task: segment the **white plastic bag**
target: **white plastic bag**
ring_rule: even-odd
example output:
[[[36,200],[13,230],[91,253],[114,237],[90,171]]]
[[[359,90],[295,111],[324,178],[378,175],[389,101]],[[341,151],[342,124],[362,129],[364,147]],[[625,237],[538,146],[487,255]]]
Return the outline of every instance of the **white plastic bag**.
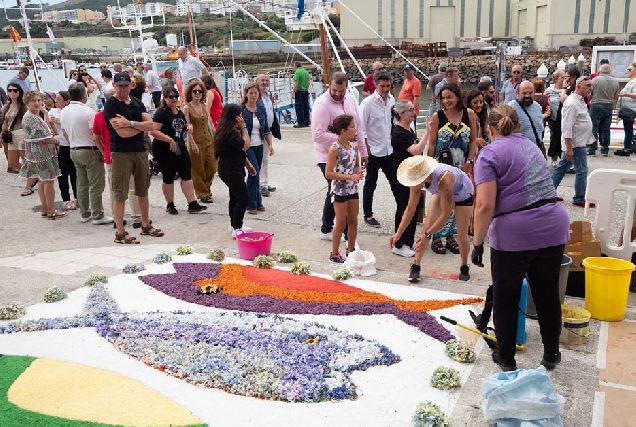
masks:
[[[544,367],[540,366],[536,369],[523,369],[507,372],[501,372],[484,379],[483,392],[482,412],[489,423],[498,427],[522,427],[538,426],[563,427],[561,416],[565,401],[564,397],[558,394]]]
[[[343,265],[348,268],[354,275],[363,276],[368,276],[375,275],[377,272],[375,265],[376,259],[372,252],[361,250],[355,250],[348,255]]]

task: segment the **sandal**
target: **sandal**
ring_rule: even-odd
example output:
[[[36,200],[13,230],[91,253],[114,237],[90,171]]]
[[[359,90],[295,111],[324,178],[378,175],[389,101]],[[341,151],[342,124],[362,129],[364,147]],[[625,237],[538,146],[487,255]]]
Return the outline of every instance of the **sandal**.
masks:
[[[213,203],[212,195],[210,194],[207,195],[200,199],[201,202],[206,203]]]
[[[160,229],[154,228],[152,225],[144,226],[142,224],[141,229],[142,231],[139,233],[142,235],[148,235],[154,237],[160,237],[164,235],[163,231]]]
[[[446,249],[443,244],[440,238],[434,238],[431,242],[431,248],[435,253],[440,254],[446,254]]]
[[[22,191],[21,196],[28,196],[33,194],[34,192],[33,188],[31,187],[24,187],[26,188]]]
[[[64,201],[64,206],[65,210],[76,210],[77,208],[77,207],[73,201],[66,201],[65,203]]]
[[[114,242],[118,244],[140,244],[140,242],[135,238],[137,237],[130,236],[128,232],[123,232],[125,233],[121,234],[116,233]]]
[[[454,254],[460,254],[459,246],[457,242],[454,237],[451,236],[446,239],[446,243],[445,247],[451,252]]]
[[[51,220],[54,220],[58,218],[62,218],[66,216],[66,213],[55,210],[53,213],[51,213],[47,214],[47,218]]]

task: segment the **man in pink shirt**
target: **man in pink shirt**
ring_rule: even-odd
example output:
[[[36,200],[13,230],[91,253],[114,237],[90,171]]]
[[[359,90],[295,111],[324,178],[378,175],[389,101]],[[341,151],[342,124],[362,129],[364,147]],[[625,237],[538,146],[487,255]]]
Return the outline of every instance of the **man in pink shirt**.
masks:
[[[356,144],[361,157],[362,167],[366,166],[368,156],[364,138],[365,134],[358,112],[358,106],[355,98],[352,94],[347,94],[348,78],[346,74],[341,72],[335,72],[331,76],[328,92],[319,97],[314,104],[312,111],[311,129],[316,153],[317,164],[324,177],[328,151],[332,144],[337,141],[338,135],[328,131],[327,127],[332,124],[335,117],[345,114],[353,115],[357,134]],[[323,209],[321,232],[321,240],[332,240],[332,230],[335,217],[335,213],[330,196],[331,180],[327,181],[327,192]]]

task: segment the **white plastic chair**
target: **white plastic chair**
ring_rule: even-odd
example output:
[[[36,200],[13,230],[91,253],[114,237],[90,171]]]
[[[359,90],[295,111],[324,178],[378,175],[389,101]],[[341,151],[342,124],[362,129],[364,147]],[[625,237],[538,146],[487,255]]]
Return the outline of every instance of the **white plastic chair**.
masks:
[[[601,252],[608,256],[631,261],[632,255],[636,250],[636,242],[631,242],[631,234],[636,198],[636,171],[609,169],[596,169],[590,173],[587,180],[586,201],[584,216],[590,218],[589,202],[596,203],[595,213],[592,223],[596,238],[601,242]],[[612,206],[614,195],[616,191],[623,191],[627,196],[625,202],[625,216],[623,220],[623,244],[619,246],[610,243],[610,233],[612,217]]]

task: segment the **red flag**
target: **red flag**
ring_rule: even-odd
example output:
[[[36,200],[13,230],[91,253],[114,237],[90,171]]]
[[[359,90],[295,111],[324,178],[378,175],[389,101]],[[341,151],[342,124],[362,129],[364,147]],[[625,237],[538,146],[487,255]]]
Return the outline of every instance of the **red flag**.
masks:
[[[14,42],[22,41],[21,40],[21,36],[12,24],[10,24],[10,34],[13,41]]]

